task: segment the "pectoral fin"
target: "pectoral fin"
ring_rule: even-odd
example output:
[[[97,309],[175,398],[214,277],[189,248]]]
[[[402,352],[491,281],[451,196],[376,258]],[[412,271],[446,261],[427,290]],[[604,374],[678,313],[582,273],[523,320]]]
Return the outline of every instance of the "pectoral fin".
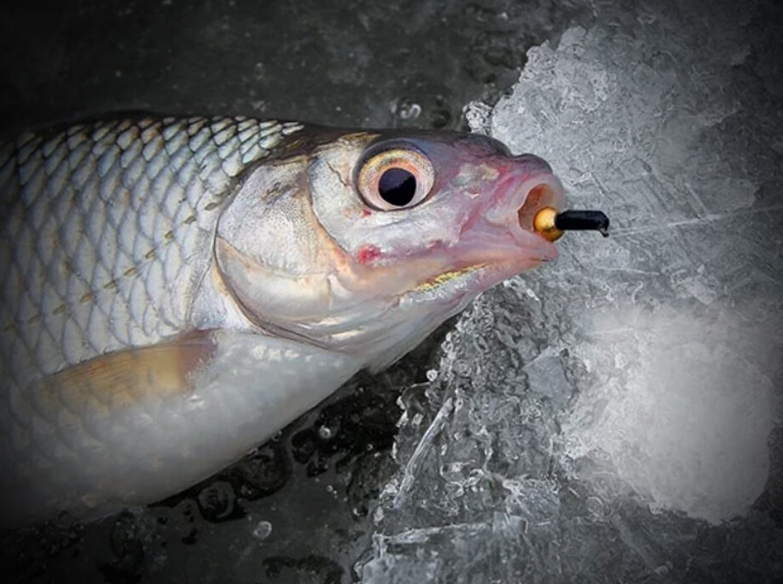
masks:
[[[20,524],[66,510],[78,516],[97,516],[130,505],[144,504],[167,497],[202,480],[228,465],[329,395],[363,365],[361,358],[329,351],[292,340],[234,331],[212,331],[192,334],[154,346],[104,355],[56,374],[35,387],[15,392],[5,442],[0,431],[0,525]]]
[[[211,331],[199,331],[152,346],[118,351],[97,357],[64,370],[46,379],[40,392],[43,399],[57,399],[73,411],[131,406],[147,398],[154,397],[164,398],[191,392],[195,373],[208,362],[215,350],[216,344]]]

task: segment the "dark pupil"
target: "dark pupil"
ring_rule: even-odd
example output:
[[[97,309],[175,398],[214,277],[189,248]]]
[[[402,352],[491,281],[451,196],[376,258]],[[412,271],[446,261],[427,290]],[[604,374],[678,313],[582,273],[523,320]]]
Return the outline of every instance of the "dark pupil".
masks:
[[[402,207],[408,205],[414,198],[416,191],[416,179],[412,173],[402,168],[391,168],[383,172],[378,183],[378,190],[381,197],[388,203],[392,205]]]

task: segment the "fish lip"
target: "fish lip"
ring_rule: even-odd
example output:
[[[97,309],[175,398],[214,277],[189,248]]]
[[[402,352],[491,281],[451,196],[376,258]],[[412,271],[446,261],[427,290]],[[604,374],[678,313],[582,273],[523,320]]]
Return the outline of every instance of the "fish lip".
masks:
[[[463,231],[458,242],[451,247],[439,250],[448,257],[441,272],[420,283],[412,291],[417,293],[428,292],[440,287],[463,290],[465,294],[480,292],[537,265],[554,259],[559,255],[556,246],[550,241],[533,230],[532,219],[538,210],[546,206],[561,208],[565,200],[563,185],[550,171],[543,171],[504,181],[488,199],[487,204],[476,209]],[[530,195],[539,189],[536,201],[529,200]]]

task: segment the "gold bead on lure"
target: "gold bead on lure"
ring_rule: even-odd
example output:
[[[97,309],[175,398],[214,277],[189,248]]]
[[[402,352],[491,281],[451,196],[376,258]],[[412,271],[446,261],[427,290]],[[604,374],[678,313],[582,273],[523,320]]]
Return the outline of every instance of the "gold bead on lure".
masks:
[[[600,232],[604,237],[608,236],[609,219],[602,211],[582,210],[571,210],[558,213],[553,207],[544,207],[535,215],[533,225],[535,230],[549,240],[554,242],[562,236],[565,231],[572,230],[595,230]]]
[[[557,210],[552,207],[545,207],[536,213],[533,224],[535,230],[547,239],[553,242],[560,238],[564,233],[556,227]]]

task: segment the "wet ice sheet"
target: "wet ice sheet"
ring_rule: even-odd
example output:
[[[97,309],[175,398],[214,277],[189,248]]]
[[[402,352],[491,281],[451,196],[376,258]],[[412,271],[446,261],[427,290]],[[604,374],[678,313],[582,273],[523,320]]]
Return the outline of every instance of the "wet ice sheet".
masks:
[[[405,409],[395,450],[401,469],[387,486],[377,513],[373,558],[364,565],[364,582],[406,582],[413,577],[443,581],[759,581],[783,575],[783,451],[781,447],[783,326],[783,209],[781,96],[771,63],[781,36],[770,24],[776,15],[770,3],[747,3],[740,14],[733,3],[667,1],[652,3],[595,3],[597,25],[567,31],[558,46],[534,49],[514,93],[493,109],[476,104],[469,115],[476,129],[505,141],[515,152],[532,151],[550,160],[568,189],[572,208],[602,208],[612,217],[614,234],[608,241],[586,233],[563,238],[560,260],[485,294],[465,313],[444,344],[436,379],[427,390],[428,405]]]

